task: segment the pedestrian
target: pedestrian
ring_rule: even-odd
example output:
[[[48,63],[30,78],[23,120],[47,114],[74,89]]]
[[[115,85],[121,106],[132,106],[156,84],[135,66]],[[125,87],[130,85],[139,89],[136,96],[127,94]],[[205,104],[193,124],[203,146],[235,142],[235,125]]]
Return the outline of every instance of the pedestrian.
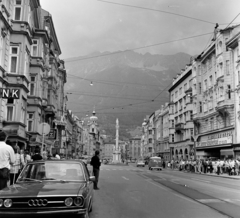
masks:
[[[1,190],[7,187],[7,182],[9,181],[10,177],[10,165],[15,163],[15,157],[13,148],[9,145],[5,143],[7,136],[5,132],[1,131],[0,134],[0,190]]]
[[[25,150],[24,155],[24,161],[27,165],[27,163],[32,161],[30,154],[29,156],[29,151],[27,150]]]
[[[35,154],[32,156],[32,160],[34,161],[41,160],[43,159],[41,155],[40,154],[40,147],[36,146],[35,150]]]
[[[13,147],[13,148],[15,155],[15,161],[13,165],[11,165],[10,170],[10,185],[16,184],[15,183],[21,171],[23,165],[24,166],[25,164],[23,155],[20,154],[20,150],[19,146],[15,144]]]
[[[101,164],[99,156],[99,151],[97,150],[96,149],[95,154],[91,159],[90,165],[94,166],[93,167],[93,174],[95,177],[94,185],[94,189],[97,190],[99,189],[98,186],[99,173]]]
[[[59,152],[56,152],[55,157],[57,159],[61,159],[58,153]]]

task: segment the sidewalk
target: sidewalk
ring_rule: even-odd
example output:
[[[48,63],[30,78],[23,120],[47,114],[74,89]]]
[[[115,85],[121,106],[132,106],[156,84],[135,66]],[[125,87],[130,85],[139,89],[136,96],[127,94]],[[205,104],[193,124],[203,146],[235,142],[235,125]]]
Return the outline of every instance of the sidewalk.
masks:
[[[184,173],[189,173],[203,175],[217,177],[222,178],[226,178],[231,179],[240,180],[240,175],[229,176],[228,174],[224,174],[218,175],[214,173],[204,173],[206,174],[202,173],[198,173],[186,171],[180,171],[177,169],[165,168],[165,170],[168,169],[166,170],[173,171],[171,170],[178,171]]]

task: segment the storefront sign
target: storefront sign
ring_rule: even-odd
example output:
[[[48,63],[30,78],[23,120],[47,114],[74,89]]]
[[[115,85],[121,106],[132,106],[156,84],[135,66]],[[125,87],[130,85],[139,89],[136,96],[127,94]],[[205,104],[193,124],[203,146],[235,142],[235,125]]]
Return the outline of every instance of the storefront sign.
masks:
[[[0,88],[0,96],[1,98],[10,99],[8,98],[19,99],[20,97],[20,89],[12,89],[4,88]]]
[[[196,144],[196,147],[201,147],[212,146],[226,144],[230,144],[232,143],[232,139],[233,135],[232,137],[233,132],[231,131],[227,131],[229,132],[226,132],[210,135],[206,137],[206,139],[204,138],[199,142]]]

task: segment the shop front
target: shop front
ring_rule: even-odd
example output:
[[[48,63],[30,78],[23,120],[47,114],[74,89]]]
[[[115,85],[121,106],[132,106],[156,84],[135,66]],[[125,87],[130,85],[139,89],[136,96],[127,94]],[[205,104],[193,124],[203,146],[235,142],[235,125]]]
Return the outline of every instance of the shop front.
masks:
[[[183,142],[179,142],[174,145],[174,148],[172,154],[175,160],[187,160],[194,159],[194,155],[192,155],[191,151],[192,151],[194,143],[189,141],[185,141]]]
[[[233,130],[227,130],[229,131],[224,131],[216,133],[205,135],[199,136],[197,141],[196,144],[196,155],[197,159],[215,158],[222,159],[229,159],[234,158],[233,139]]]

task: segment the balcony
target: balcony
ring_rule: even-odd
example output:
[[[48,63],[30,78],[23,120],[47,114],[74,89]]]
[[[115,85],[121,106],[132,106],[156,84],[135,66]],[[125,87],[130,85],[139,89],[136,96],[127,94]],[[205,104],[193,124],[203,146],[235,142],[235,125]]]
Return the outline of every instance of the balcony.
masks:
[[[180,131],[184,129],[184,123],[177,123],[175,126],[175,130],[178,131]]]

